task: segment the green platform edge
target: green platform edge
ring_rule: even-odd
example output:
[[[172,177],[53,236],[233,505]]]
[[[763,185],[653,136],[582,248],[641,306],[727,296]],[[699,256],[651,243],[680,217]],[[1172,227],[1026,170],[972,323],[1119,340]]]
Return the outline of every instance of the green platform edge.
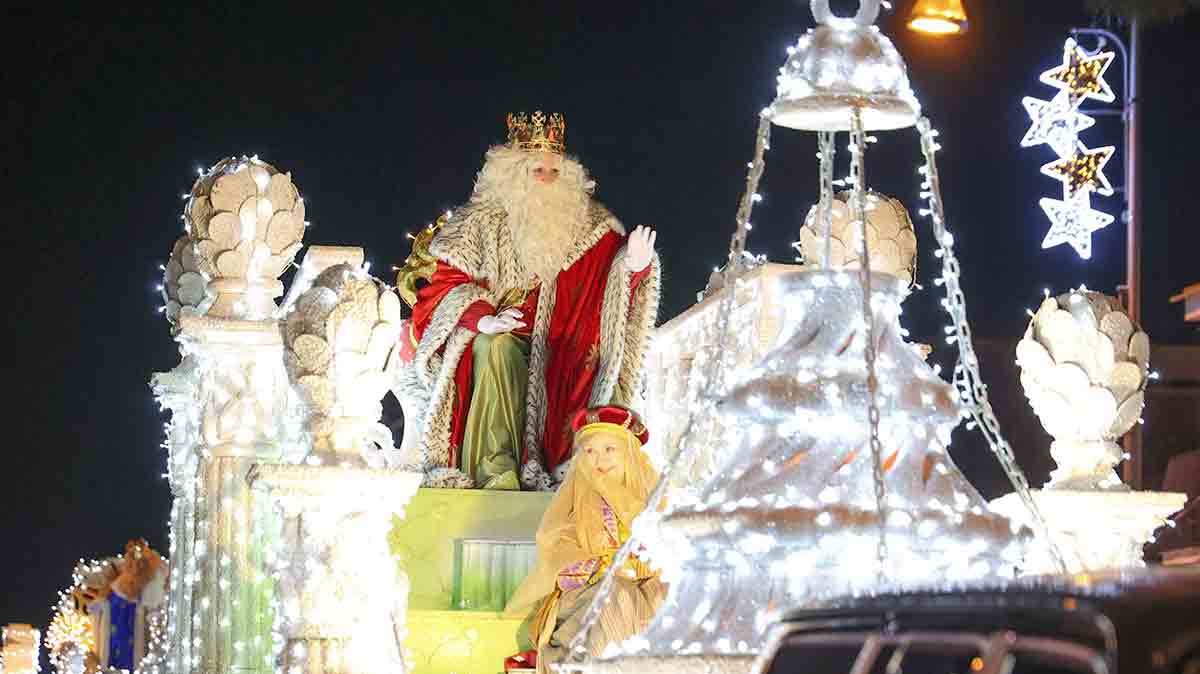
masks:
[[[404,518],[395,518],[387,541],[399,564],[408,574],[411,586],[408,605],[408,635],[405,641],[413,674],[489,674],[502,671],[504,658],[517,652],[516,631],[523,619],[503,617],[499,612],[456,610],[454,602],[461,589],[456,587],[456,546],[462,539],[482,539],[532,541],[541,518],[553,495],[547,492],[518,492],[421,488],[407,507]]]

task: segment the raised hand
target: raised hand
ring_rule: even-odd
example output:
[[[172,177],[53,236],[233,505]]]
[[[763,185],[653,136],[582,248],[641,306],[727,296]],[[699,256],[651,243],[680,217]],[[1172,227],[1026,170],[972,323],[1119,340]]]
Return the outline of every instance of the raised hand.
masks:
[[[479,332],[486,334],[493,335],[511,332],[526,325],[522,320],[524,314],[517,308],[508,308],[496,315],[480,318],[478,324]]]
[[[636,227],[629,236],[625,261],[626,267],[630,272],[636,273],[642,271],[650,264],[653,254],[653,250],[656,239],[656,232],[645,225]]]

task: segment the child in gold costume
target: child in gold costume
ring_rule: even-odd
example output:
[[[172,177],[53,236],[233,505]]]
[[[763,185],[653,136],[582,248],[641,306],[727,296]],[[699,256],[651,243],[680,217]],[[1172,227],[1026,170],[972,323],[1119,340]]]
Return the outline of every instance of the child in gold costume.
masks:
[[[516,614],[533,609],[527,622],[529,642],[536,650],[537,672],[550,672],[548,665],[566,658],[569,644],[582,629],[582,621],[618,548],[628,539],[631,524],[643,508],[659,476],[642,450],[649,434],[636,414],[618,406],[581,410],[573,419],[575,457],[566,477],[544,515],[536,535],[537,563],[510,600],[506,612]],[[610,643],[621,641],[639,632],[655,614],[667,589],[643,561],[632,554],[616,575],[613,590],[588,638],[588,649],[596,656]]]

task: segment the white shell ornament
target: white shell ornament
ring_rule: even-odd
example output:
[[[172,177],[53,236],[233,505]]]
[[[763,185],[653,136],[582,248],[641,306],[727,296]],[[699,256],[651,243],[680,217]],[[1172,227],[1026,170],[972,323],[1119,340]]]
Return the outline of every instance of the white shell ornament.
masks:
[[[1138,332],[1115,298],[1081,289],[1044,300],[1034,316],[1016,350],[1023,389],[1046,431],[1054,437],[1051,453],[1058,465],[1048,486],[1077,489],[1110,489],[1122,487],[1113,470],[1122,453],[1114,441],[1131,429],[1140,418],[1148,376],[1149,340],[1144,332]]]

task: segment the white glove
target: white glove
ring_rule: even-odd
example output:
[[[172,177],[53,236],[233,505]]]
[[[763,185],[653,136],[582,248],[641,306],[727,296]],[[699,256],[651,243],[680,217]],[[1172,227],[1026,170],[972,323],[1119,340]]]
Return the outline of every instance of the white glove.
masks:
[[[524,316],[520,310],[513,308],[509,308],[496,315],[482,317],[478,323],[478,332],[491,335],[507,333],[521,327],[525,327],[526,324],[520,320]]]
[[[633,273],[641,272],[650,264],[653,254],[653,249],[657,234],[647,226],[637,226],[628,239],[625,263],[627,270]]]

